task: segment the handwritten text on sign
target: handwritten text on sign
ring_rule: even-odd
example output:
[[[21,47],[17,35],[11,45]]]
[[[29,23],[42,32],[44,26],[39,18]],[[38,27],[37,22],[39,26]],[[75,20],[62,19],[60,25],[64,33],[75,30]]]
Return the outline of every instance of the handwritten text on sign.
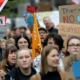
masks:
[[[80,5],[70,5],[66,6],[60,6],[59,9],[60,18],[60,22],[69,23],[78,23],[79,25],[80,21]]]
[[[60,23],[58,29],[59,34],[61,35],[64,40],[64,46],[66,49],[66,41],[67,41],[69,37],[74,36],[80,36],[80,25],[76,24],[72,24],[64,23]]]

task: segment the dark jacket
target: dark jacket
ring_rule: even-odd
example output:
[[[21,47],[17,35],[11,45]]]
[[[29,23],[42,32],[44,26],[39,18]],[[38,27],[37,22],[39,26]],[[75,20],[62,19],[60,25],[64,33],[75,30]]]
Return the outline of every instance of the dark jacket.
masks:
[[[63,72],[60,70],[58,70],[57,73],[58,77],[56,75],[56,74],[51,72],[51,73],[48,74],[50,75],[44,74],[44,75],[40,73],[38,73],[34,75],[29,79],[32,80],[68,80],[66,76],[65,77],[65,72]],[[59,76],[61,78],[57,79]],[[54,77],[54,79],[51,78]],[[45,79],[46,77],[47,79]],[[47,77],[48,77],[49,78],[47,78]]]
[[[17,68],[15,68],[5,76],[5,80],[26,80],[24,79],[29,80],[30,77],[36,73],[35,69],[31,68],[31,74],[29,75],[24,75],[19,68],[15,67]]]
[[[58,33],[58,29],[51,27],[53,28],[51,28],[47,31],[50,33]]]
[[[6,49],[0,47],[0,60],[1,62],[5,53],[5,51]]]
[[[2,48],[0,48],[0,61],[2,61]]]

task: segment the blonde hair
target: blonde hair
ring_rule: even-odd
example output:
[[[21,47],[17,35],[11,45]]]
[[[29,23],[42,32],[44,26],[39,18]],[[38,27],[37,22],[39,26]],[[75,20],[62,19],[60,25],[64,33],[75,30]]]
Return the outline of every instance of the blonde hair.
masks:
[[[26,50],[27,52],[28,50],[32,58],[32,54],[31,49],[25,48],[23,49],[21,49],[17,50],[16,55],[17,57],[15,58],[18,58],[18,55],[20,51],[25,51]]]
[[[7,41],[4,39],[0,39],[0,47],[2,43],[5,43],[5,47],[7,45]]]

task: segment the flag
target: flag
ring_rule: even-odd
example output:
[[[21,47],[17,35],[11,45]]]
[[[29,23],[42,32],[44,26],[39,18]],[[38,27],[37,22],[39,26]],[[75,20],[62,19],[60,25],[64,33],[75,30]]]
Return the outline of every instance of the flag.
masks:
[[[25,20],[26,23],[32,26],[33,24],[33,13],[27,12],[23,14],[23,16]]]
[[[80,0],[72,0],[72,4],[80,4]]]
[[[33,59],[38,56],[41,52],[42,49],[40,37],[38,29],[38,25],[36,17],[36,13],[34,11],[34,21],[32,34],[32,57]]]

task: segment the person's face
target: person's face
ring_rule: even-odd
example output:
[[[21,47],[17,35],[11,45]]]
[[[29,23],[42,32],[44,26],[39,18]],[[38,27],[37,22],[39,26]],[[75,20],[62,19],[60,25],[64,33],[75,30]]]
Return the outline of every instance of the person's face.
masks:
[[[21,52],[20,50],[17,56],[17,62],[19,67],[23,69],[27,69],[27,68],[31,67],[32,62],[32,58],[30,52],[27,50],[22,50]]]
[[[20,35],[20,29],[19,28],[15,30],[15,35]]]
[[[6,47],[6,42],[2,42],[1,44],[1,48],[5,49]]]
[[[20,38],[18,42],[18,46],[20,49],[24,48],[28,48],[28,44],[29,45],[27,40],[26,39],[22,37],[23,38]]]
[[[16,62],[16,52],[14,51],[10,52],[12,51],[9,51],[8,60],[8,61],[10,65],[14,65]]]
[[[9,35],[10,33],[10,29],[7,29],[6,31],[6,35]]]
[[[52,51],[48,54],[47,58],[47,62],[48,68],[49,70],[53,70],[53,69],[58,67],[59,61],[58,51],[55,49],[51,50]]]
[[[71,54],[78,54],[79,53],[80,55],[80,40],[78,39],[74,39],[76,38],[72,39],[69,41],[67,51]]]
[[[14,37],[15,36],[14,31],[11,31],[10,34],[11,37]]]
[[[26,34],[29,39],[31,39],[32,34],[31,34],[30,30],[26,30]]]
[[[22,34],[26,33],[26,30],[24,29],[20,29],[20,33]]]
[[[43,21],[46,26],[49,22],[51,22],[50,18],[46,17]]]
[[[55,42],[53,38],[49,38],[47,44],[48,45],[53,45],[57,47],[58,49],[59,47]]]
[[[41,40],[41,42],[44,42],[44,40],[47,35],[47,34],[44,30],[40,30],[39,32]]]

